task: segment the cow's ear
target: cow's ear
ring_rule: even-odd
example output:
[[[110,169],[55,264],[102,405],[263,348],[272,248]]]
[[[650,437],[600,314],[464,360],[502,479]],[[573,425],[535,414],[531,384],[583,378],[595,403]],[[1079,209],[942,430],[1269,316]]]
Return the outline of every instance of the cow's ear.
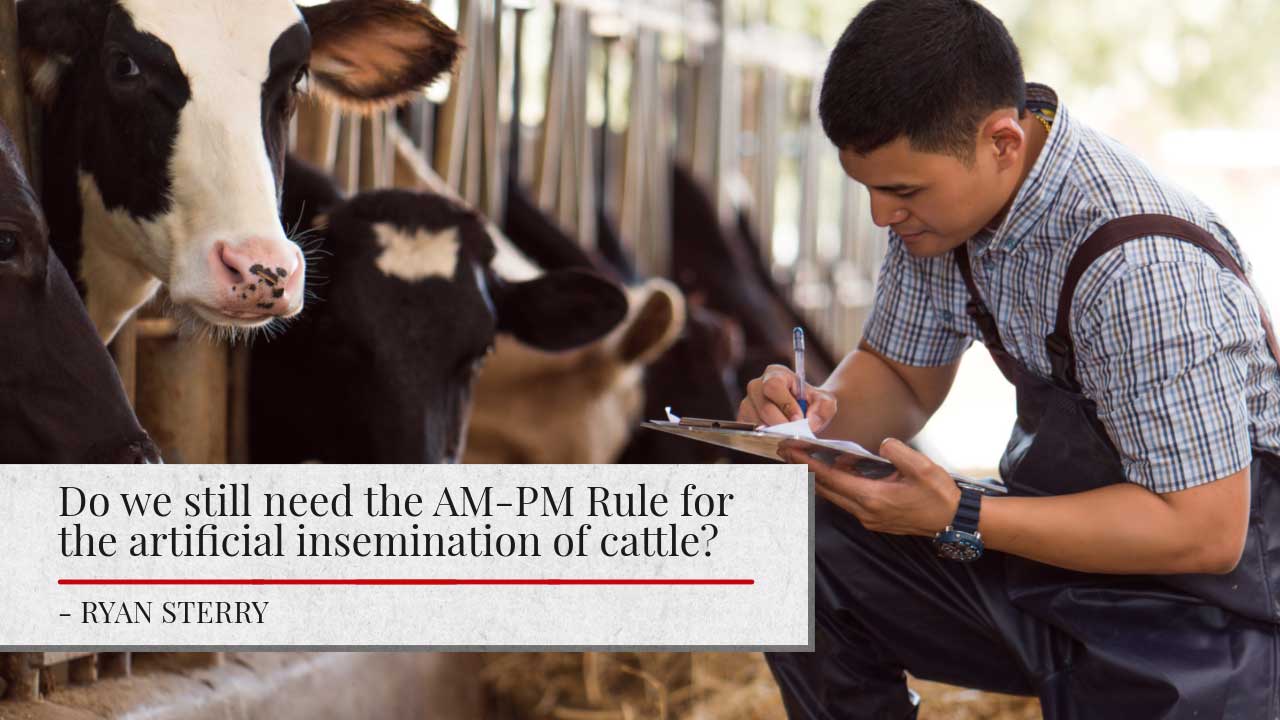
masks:
[[[533,280],[516,283],[495,282],[491,290],[498,321],[498,330],[512,334],[519,341],[536,348],[549,351],[569,350],[598,340],[616,328],[627,317],[628,301],[620,287],[593,272],[575,269],[549,272]]]
[[[686,323],[686,308],[683,295],[679,289],[668,281],[657,279],[651,279],[632,292],[632,303],[635,309],[616,345],[618,358],[623,364],[636,364],[646,366],[653,363],[673,345],[683,331]]]
[[[312,35],[311,84],[322,97],[347,109],[368,111],[399,102],[430,85],[439,76],[452,68],[460,47],[456,32],[436,18],[423,4],[401,0],[336,0],[324,4],[300,7]]]
[[[24,0],[17,4],[21,64],[28,91],[42,105],[50,105],[55,100],[67,72],[76,57],[84,48],[88,39],[87,25],[101,14],[96,4],[83,0]]]

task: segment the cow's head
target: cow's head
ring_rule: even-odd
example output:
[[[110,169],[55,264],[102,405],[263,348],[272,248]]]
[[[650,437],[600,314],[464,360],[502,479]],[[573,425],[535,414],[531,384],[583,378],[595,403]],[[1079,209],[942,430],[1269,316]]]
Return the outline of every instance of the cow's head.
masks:
[[[465,461],[469,463],[598,464],[616,461],[642,418],[645,399],[645,369],[665,353],[683,331],[685,319],[684,296],[668,281],[655,279],[628,289],[630,311],[626,320],[608,336],[569,352],[550,353],[512,337],[501,338],[478,381]]]
[[[373,108],[401,99],[451,67],[457,50],[457,37],[422,5],[404,0],[343,0],[301,9],[289,0],[23,0],[18,4],[22,57],[29,90],[46,108],[46,196],[73,196],[81,213],[70,212],[68,233],[83,238],[79,272],[93,320],[106,338],[164,282],[173,301],[201,322],[224,328],[254,328],[301,311],[306,272],[303,257],[282,226],[278,204],[289,121],[297,101],[308,89],[351,108]]]
[[[316,263],[318,302],[280,338],[254,346],[251,400],[252,452],[256,462],[285,462],[313,459],[335,462],[436,462],[457,460],[461,453],[474,373],[502,332],[547,350],[563,350],[593,341],[613,329],[627,313],[626,298],[616,285],[581,270],[550,274],[525,282],[509,282],[493,266],[495,248],[482,218],[453,201],[431,193],[392,190],[364,193],[343,202],[329,181],[303,165],[289,163],[284,210],[311,227],[323,244]]]
[[[99,341],[67,273],[49,249],[45,218],[22,169],[7,128],[0,122],[0,463],[115,462],[147,462],[159,459],[157,451],[136,420],[110,357]]]
[[[615,463],[637,427],[650,388],[649,367],[675,347],[688,345],[679,339],[687,325],[683,293],[664,280],[651,280],[628,288],[630,312],[626,321],[605,338],[568,353],[548,353],[511,338],[502,338],[478,381],[465,461],[471,463]],[[507,273],[530,277],[571,268],[599,268],[624,278],[633,274],[627,269],[599,263],[532,201],[515,183],[508,196],[505,241],[499,251],[498,262],[510,268]],[[675,371],[687,386],[707,379],[707,366],[714,360],[708,354]],[[720,381],[713,377],[708,387],[694,387],[692,394],[714,393]],[[602,223],[601,240],[609,237]],[[663,402],[674,402],[669,394]]]

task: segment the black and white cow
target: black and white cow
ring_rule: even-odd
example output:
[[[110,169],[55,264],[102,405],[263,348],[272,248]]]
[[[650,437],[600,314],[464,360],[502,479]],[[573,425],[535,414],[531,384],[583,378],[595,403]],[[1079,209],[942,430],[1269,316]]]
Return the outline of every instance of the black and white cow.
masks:
[[[315,261],[317,303],[279,338],[253,345],[250,395],[251,455],[254,462],[339,462],[428,463],[457,461],[463,449],[474,374],[502,332],[532,346],[557,352],[592,342],[615,328],[627,313],[626,298],[617,286],[595,274],[574,270],[547,274],[525,282],[508,282],[494,263],[495,248],[481,216],[438,194],[397,190],[366,192],[344,201],[328,178],[290,157],[283,203],[285,217],[300,220],[320,249]]]
[[[351,108],[374,108],[403,98],[451,68],[458,48],[456,35],[422,5],[406,0],[341,0],[312,7],[299,7],[291,0],[20,0],[18,7],[21,54],[29,90],[44,108],[43,193],[55,249],[79,279],[92,320],[103,340],[109,340],[134,311],[163,285],[182,314],[203,327],[222,328],[233,334],[298,314],[303,307],[306,270],[303,257],[282,226],[279,202],[288,125],[297,101],[308,90]]]
[[[67,273],[49,248],[45,218],[18,160],[18,154],[4,124],[0,122],[0,464],[84,462],[142,463],[159,460],[157,449],[139,425],[111,359],[97,337]]]

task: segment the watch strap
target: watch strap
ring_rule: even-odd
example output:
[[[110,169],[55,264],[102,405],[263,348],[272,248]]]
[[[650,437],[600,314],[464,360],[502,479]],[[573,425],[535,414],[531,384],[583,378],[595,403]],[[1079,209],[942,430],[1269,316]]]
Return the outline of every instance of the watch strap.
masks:
[[[960,501],[952,526],[956,530],[972,534],[978,533],[981,501],[981,494],[972,489],[962,488]]]

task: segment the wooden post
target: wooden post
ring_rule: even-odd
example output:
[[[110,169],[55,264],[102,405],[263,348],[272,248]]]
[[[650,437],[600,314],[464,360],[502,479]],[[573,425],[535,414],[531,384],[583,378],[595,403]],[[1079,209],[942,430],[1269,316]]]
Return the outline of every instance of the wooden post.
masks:
[[[480,78],[482,98],[481,126],[482,160],[473,170],[479,174],[483,186],[479,209],[491,218],[500,218],[505,216],[506,159],[501,149],[503,143],[499,114],[499,72],[501,60],[501,0],[490,0],[485,6],[486,11],[480,30],[485,46]]]
[[[246,464],[250,462],[249,443],[249,388],[251,355],[250,348],[243,343],[230,349],[231,361],[228,392],[228,435],[227,462],[234,464]]]
[[[226,347],[201,340],[185,339],[149,340],[147,352],[139,352],[138,416],[159,446],[166,461],[171,463],[216,464],[226,462],[227,449],[228,371],[228,351]]]
[[[228,449],[228,412],[229,352],[226,346],[199,339],[180,337],[172,320],[147,316],[148,309],[144,307],[142,319],[138,321],[139,347],[138,356],[137,415],[161,450],[166,462],[210,464],[226,462]]]
[[[592,161],[590,130],[586,115],[587,82],[590,45],[588,41],[589,29],[585,10],[574,5],[562,4],[557,6],[545,112],[540,143],[535,155],[536,167],[533,188],[535,202],[585,247],[595,247],[595,167]]]
[[[5,680],[6,688],[4,699],[19,701],[38,701],[40,696],[40,669],[33,659],[38,654],[28,653],[2,653],[0,657],[0,676]]]
[[[565,80],[557,69],[565,64],[561,58],[565,51],[561,28],[568,20],[568,10],[562,6],[557,6],[552,37],[551,57],[549,62],[550,74],[547,84],[547,91],[541,133],[535,156],[532,189],[535,204],[545,209],[550,207],[555,200],[556,174],[564,132],[562,128],[565,113],[562,105],[565,94],[563,87]]]
[[[137,389],[137,319],[131,318],[121,329],[111,344],[110,349],[125,389],[128,400],[131,405],[136,405]]]
[[[818,118],[818,85],[812,81],[809,86],[809,111],[801,137],[800,177],[801,187],[798,224],[799,244],[797,259],[791,270],[791,298],[806,322],[824,336],[829,338],[832,325],[832,310],[830,276],[828,272],[829,263],[822,261],[818,242],[820,215],[820,190],[823,160],[827,147]]]
[[[30,174],[33,168],[33,154],[28,130],[24,79],[19,60],[19,41],[17,27],[17,13],[15,0],[0,0],[0,118],[8,128],[16,144],[25,167]]]
[[[473,83],[469,82],[477,64],[470,42],[469,30],[472,17],[477,11],[472,0],[461,0],[458,4],[458,31],[469,49],[463,56],[451,84],[449,95],[442,108],[439,122],[436,128],[436,149],[434,165],[438,173],[453,187],[460,188],[468,118],[471,111]]]
[[[626,137],[626,154],[623,166],[623,187],[620,203],[620,229],[623,239],[631,249],[637,268],[643,275],[659,277],[669,272],[670,240],[669,180],[671,171],[669,145],[664,119],[669,104],[660,71],[659,35],[654,31],[640,28],[635,35],[632,73],[631,102],[632,111]]]
[[[76,659],[69,662],[69,679],[72,684],[90,684],[96,682],[98,678],[98,667],[96,655],[89,655],[85,657]]]
[[[358,176],[358,190],[365,191],[387,186],[384,163],[385,153],[385,113],[378,112],[363,119],[361,125]]]
[[[354,114],[344,113],[341,120],[341,125],[332,175],[344,193],[356,193],[359,189],[359,184],[361,145],[361,125],[364,119]]]
[[[115,653],[102,653],[98,655],[98,667],[99,677],[106,678],[129,677],[132,672],[132,654],[128,652],[119,652]]]
[[[781,136],[784,130],[784,110],[786,102],[786,78],[779,69],[763,66],[760,70],[760,85],[755,108],[759,120],[756,129],[757,147],[756,180],[756,213],[758,229],[763,246],[761,252],[766,268],[771,271],[774,264],[774,254],[773,250],[776,190],[781,148]]]
[[[342,113],[319,102],[306,102],[301,105],[297,117],[297,131],[294,151],[298,156],[327,174],[332,174],[335,169]]]
[[[169,671],[185,673],[190,670],[201,668],[210,668],[222,666],[225,662],[225,653],[219,652],[162,652],[152,654],[148,660],[155,663],[155,667],[161,667]]]

